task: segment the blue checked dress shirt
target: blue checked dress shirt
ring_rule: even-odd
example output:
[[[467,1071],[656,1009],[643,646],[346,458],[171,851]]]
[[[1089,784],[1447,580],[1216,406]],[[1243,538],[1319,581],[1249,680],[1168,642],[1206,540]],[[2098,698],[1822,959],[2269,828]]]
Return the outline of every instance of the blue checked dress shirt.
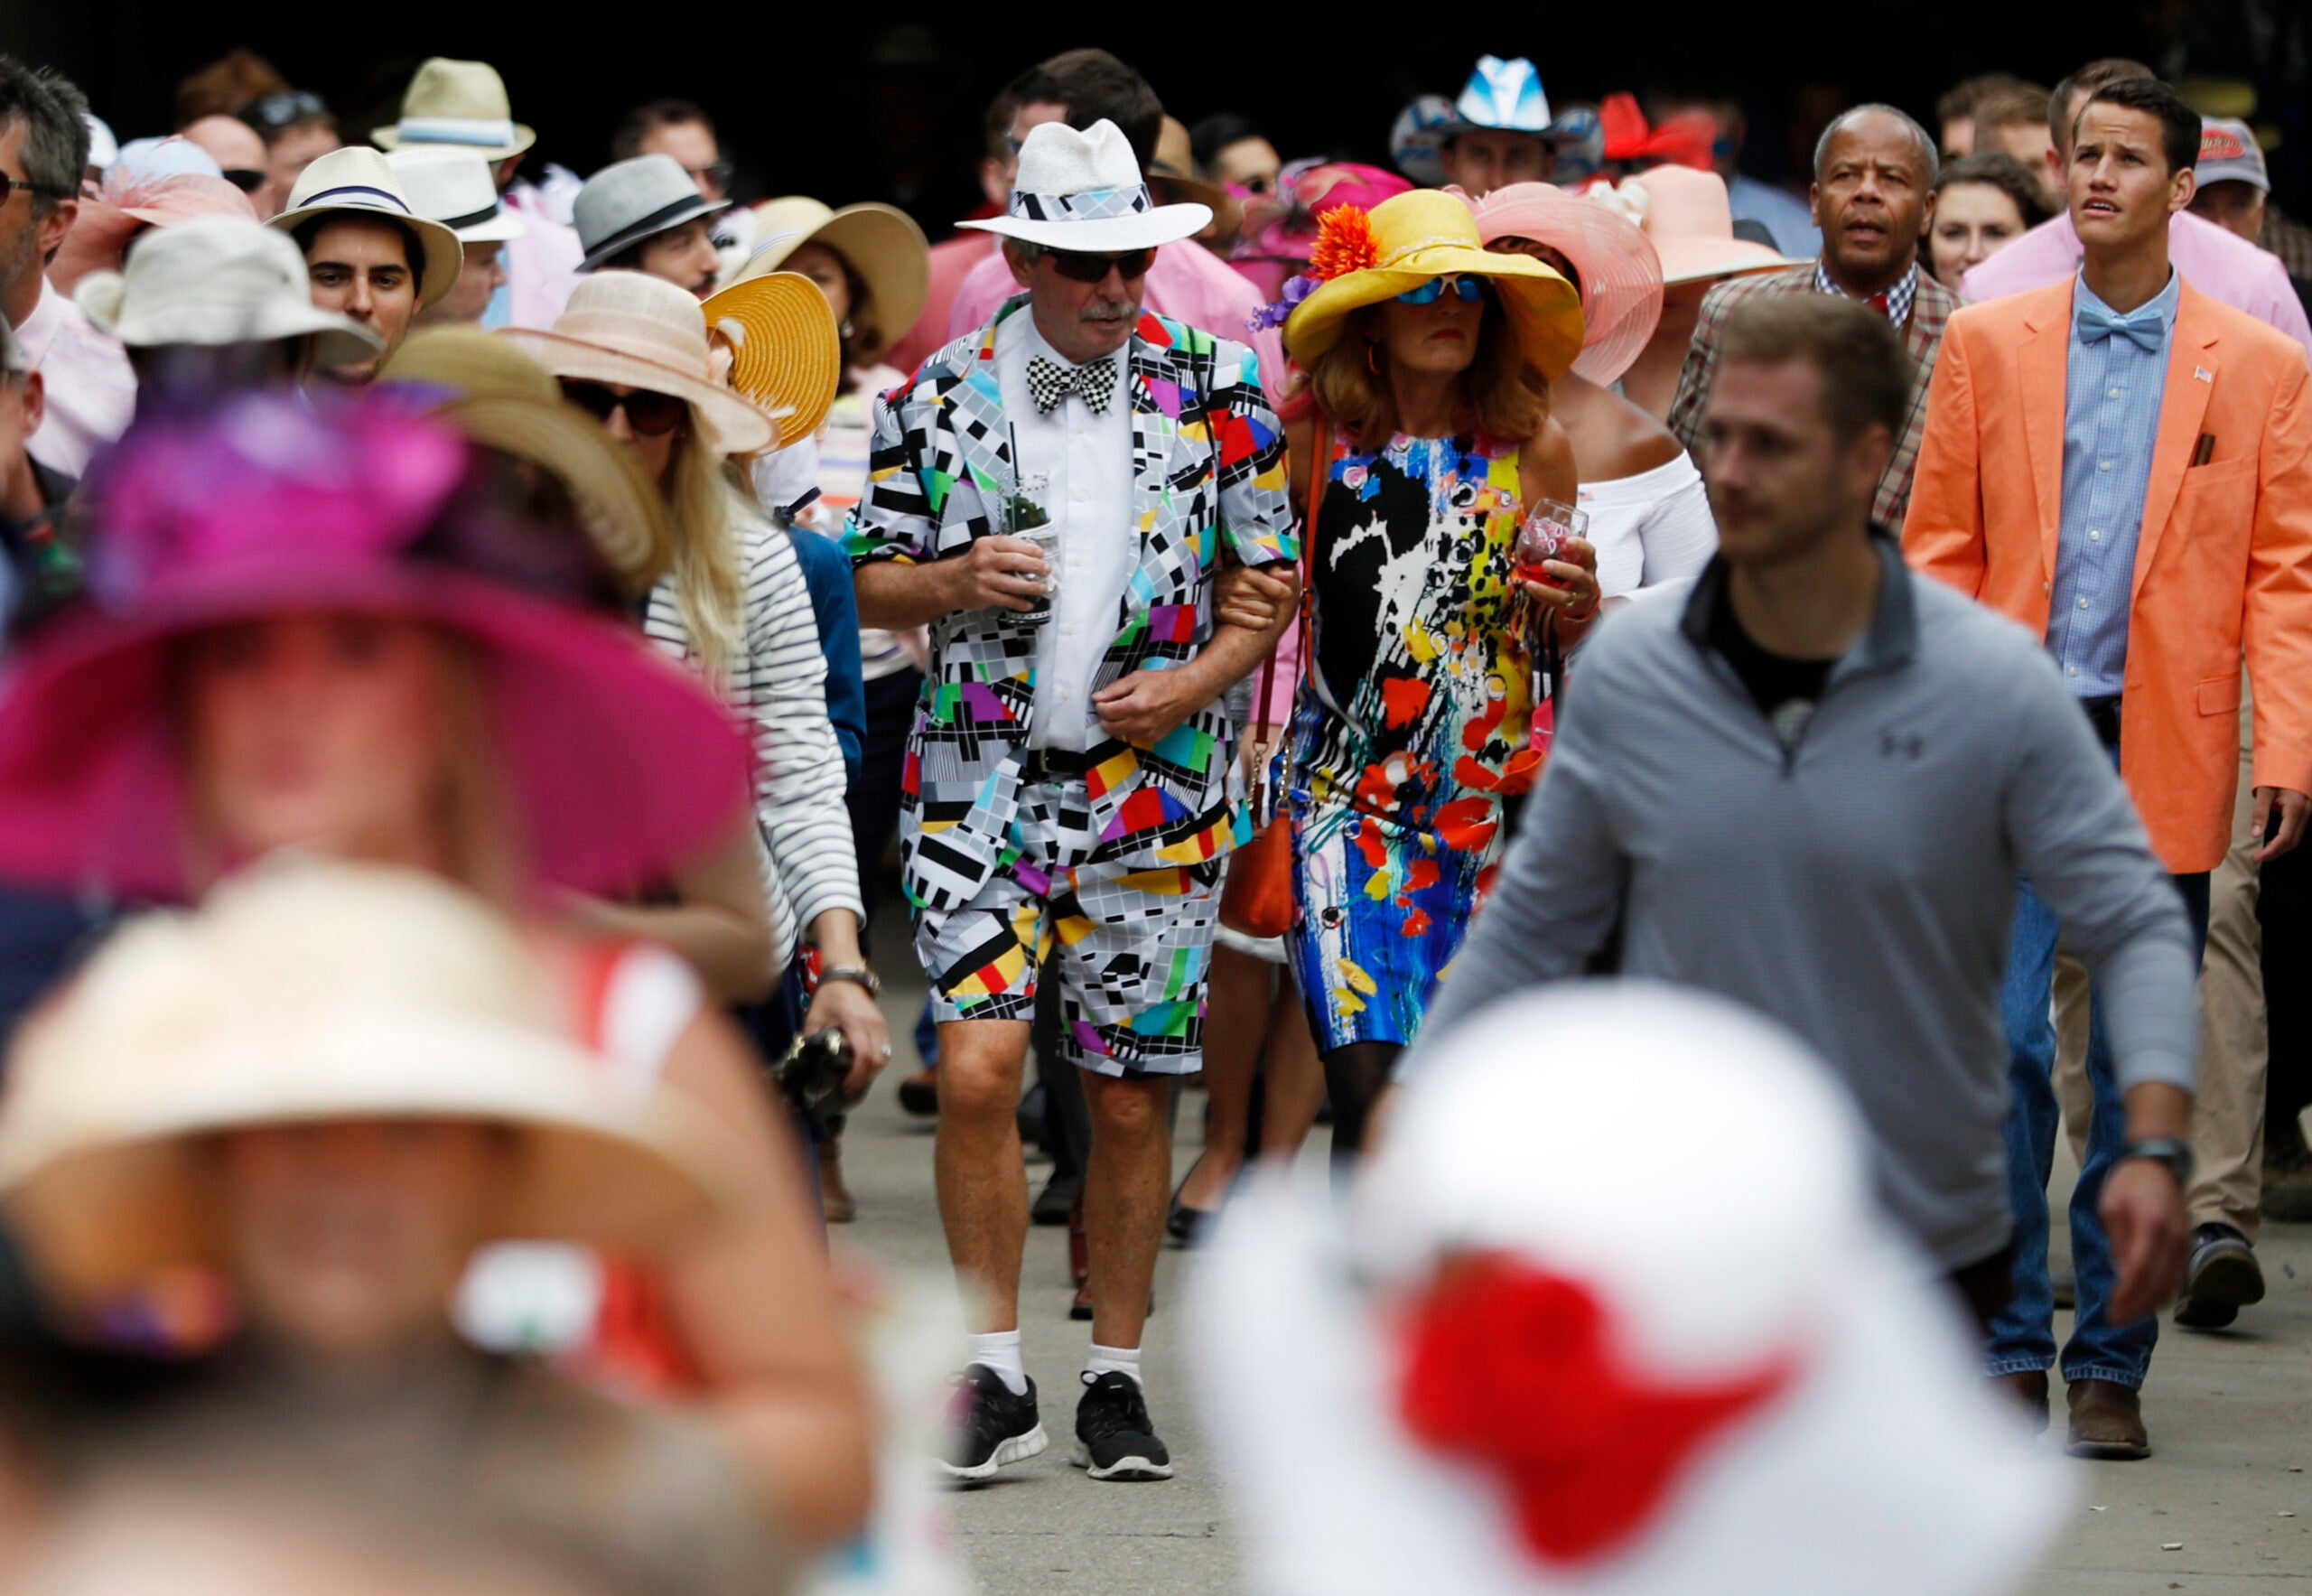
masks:
[[[2167,372],[2168,343],[2177,309],[2180,279],[2172,270],[2161,294],[2123,317],[2114,313],[2079,278],[2075,280],[2072,331],[2067,360],[2059,535],[2046,644],[2062,668],[2066,687],[2083,699],[2119,695],[2123,687],[2133,573]]]

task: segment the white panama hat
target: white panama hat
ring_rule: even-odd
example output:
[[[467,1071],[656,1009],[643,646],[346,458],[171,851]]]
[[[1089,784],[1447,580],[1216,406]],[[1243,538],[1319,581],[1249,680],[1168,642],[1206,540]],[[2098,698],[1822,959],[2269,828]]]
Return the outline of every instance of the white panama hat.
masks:
[[[1041,123],[1022,142],[1008,216],[956,224],[1058,250],[1086,253],[1121,253],[1189,238],[1212,222],[1211,208],[1199,203],[1155,204],[1128,140],[1112,120],[1103,119],[1081,132],[1060,122]]]
[[[131,243],[122,272],[92,271],[75,286],[74,301],[97,326],[132,348],[177,344],[212,346],[312,337],[318,362],[327,367],[372,359],[383,347],[378,336],[353,320],[312,305],[304,260],[289,237],[243,216],[198,217],[145,232]]]
[[[509,98],[500,74],[489,63],[435,57],[422,63],[406,89],[396,124],[372,131],[372,143],[386,150],[421,145],[473,150],[496,162],[521,154],[534,145],[535,131],[511,120]]]
[[[265,224],[289,235],[308,219],[333,213],[384,219],[399,222],[416,235],[422,251],[420,307],[431,307],[449,292],[463,266],[462,246],[453,229],[415,213],[397,173],[378,150],[359,145],[330,151],[308,165],[293,188],[286,208]]]
[[[503,207],[487,156],[469,150],[419,146],[391,151],[386,158],[402,180],[413,210],[420,216],[452,229],[462,243],[502,242],[524,236],[525,225]]]
[[[1836,1078],[1789,1033],[1723,998],[1630,980],[1505,999],[1444,1036],[1403,1086],[1385,1141],[1361,1171],[1348,1208],[1281,1172],[1260,1179],[1226,1209],[1190,1283],[1190,1330],[1215,1444],[1253,1527],[1253,1585],[1275,1596],[1370,1596],[1430,1590],[1466,1596],[1983,1596],[2028,1588],[2034,1555],[2062,1528],[2066,1480],[1980,1374],[1980,1353],[1937,1267],[1882,1218],[1872,1193],[1869,1138]]]

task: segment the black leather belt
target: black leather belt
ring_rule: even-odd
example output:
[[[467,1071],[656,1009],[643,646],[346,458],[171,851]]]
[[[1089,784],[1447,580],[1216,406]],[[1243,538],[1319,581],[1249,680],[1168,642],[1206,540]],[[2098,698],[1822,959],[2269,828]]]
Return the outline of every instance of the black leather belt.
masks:
[[[1089,771],[1094,762],[1088,755],[1075,751],[1045,748],[1024,751],[1020,779],[1029,782],[1082,777]]]
[[[2107,748],[2117,748],[2121,741],[2121,697],[2116,695],[2080,699],[2080,703],[2101,742]]]

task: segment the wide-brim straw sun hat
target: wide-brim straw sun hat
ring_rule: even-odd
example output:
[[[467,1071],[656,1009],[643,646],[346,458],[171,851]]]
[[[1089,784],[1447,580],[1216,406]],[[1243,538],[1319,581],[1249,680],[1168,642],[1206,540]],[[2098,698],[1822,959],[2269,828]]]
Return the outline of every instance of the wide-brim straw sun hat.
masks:
[[[132,242],[122,272],[92,271],[75,286],[74,301],[96,326],[131,347],[183,344],[211,346],[312,337],[320,365],[358,364],[376,357],[383,343],[375,332],[347,317],[312,305],[304,261],[291,238],[247,217],[220,216],[193,219],[149,231]]]
[[[526,153],[536,143],[534,129],[511,120],[509,98],[499,73],[488,63],[433,57],[421,64],[406,92],[397,123],[372,131],[372,143],[387,151],[402,147],[452,147],[477,151],[496,161]]]
[[[1667,286],[1805,264],[1771,248],[1735,237],[1726,184],[1715,173],[1664,164],[1627,179],[1605,199],[1593,190],[1591,202],[1613,202],[1637,219],[1656,250]]]
[[[766,201],[755,207],[757,241],[725,288],[780,271],[796,249],[816,243],[839,254],[864,283],[879,342],[862,352],[869,360],[909,331],[922,313],[929,290],[928,246],[919,227],[907,213],[887,204],[868,201],[834,210],[814,198],[793,196]]]
[[[1197,203],[1156,204],[1129,142],[1114,122],[1104,118],[1080,132],[1060,121],[1038,125],[1021,144],[1007,216],[957,223],[960,228],[984,231],[1058,250],[1087,253],[1123,253],[1190,238],[1211,224],[1212,210]]]
[[[777,423],[780,448],[816,434],[834,399],[842,375],[840,335],[831,308],[816,284],[797,273],[771,273],[747,278],[710,296],[701,304],[713,338],[730,353],[732,385]]]
[[[293,188],[286,208],[265,224],[289,234],[309,219],[334,214],[396,221],[415,234],[423,255],[419,289],[420,308],[431,307],[450,291],[463,266],[463,247],[454,229],[415,213],[397,173],[378,151],[362,146],[348,146],[324,154],[308,165]]]
[[[177,901],[197,891],[213,861],[189,792],[178,696],[183,642],[220,626],[303,613],[350,612],[421,621],[461,641],[473,664],[481,740],[496,759],[515,866],[548,883],[618,895],[641,891],[704,857],[746,816],[753,761],[745,734],[695,677],[599,605],[607,582],[593,552],[474,499],[467,486],[472,454],[454,430],[412,414],[407,402],[383,397],[315,409],[289,396],[255,394],[225,401],[198,415],[151,418],[131,431],[88,482],[87,596],[14,650],[0,681],[0,876],[21,882]]]
[[[15,1043],[0,1125],[0,1199],[43,1284],[64,1304],[85,1307],[185,1269],[221,1265],[214,1137],[237,1131],[368,1122],[471,1124],[503,1133],[502,1169],[465,1221],[475,1242],[555,1239],[627,1250],[656,1248],[713,1220],[734,1190],[726,1144],[695,1105],[577,1046],[553,978],[513,926],[481,900],[434,875],[402,869],[308,859],[270,862],[217,889],[199,911],[149,914],[119,930]]]
[[[686,401],[705,431],[709,446],[724,454],[750,455],[771,446],[779,434],[773,419],[725,383],[715,366],[702,303],[677,285],[644,273],[615,271],[582,279],[551,331],[508,329],[500,331],[558,378],[595,381],[670,395]]]
[[[617,256],[652,237],[728,209],[732,201],[707,199],[680,163],[669,155],[653,153],[603,166],[585,181],[573,200],[573,219],[583,252],[580,271],[595,271]]]
[[[1450,193],[1422,190],[1394,196],[1366,212],[1344,206],[1324,215],[1309,272],[1318,283],[1291,313],[1282,331],[1285,349],[1305,369],[1333,346],[1352,312],[1384,302],[1438,277],[1468,274],[1487,279],[1503,301],[1526,364],[1552,379],[1571,368],[1582,349],[1584,328],[1580,295],[1560,273],[1528,256],[1487,252],[1468,204]]]
[[[452,229],[462,244],[503,242],[522,237],[527,230],[522,221],[503,205],[487,159],[471,151],[415,146],[390,154],[387,158],[402,180],[412,208],[421,215]]]
[[[1585,344],[1571,370],[1600,386],[1613,382],[1638,358],[1659,323],[1664,291],[1661,266],[1654,247],[1638,226],[1613,208],[1575,197],[1552,183],[1528,182],[1500,187],[1473,203],[1479,236],[1489,246],[1499,238],[1523,238],[1548,246],[1564,256],[1576,275],[1585,325]]]
[[[1159,136],[1146,174],[1152,193],[1161,200],[1202,204],[1213,212],[1212,226],[1222,238],[1233,238],[1241,229],[1244,219],[1244,203],[1224,185],[1198,176],[1189,129],[1177,118],[1168,115],[1161,119]]]
[[[526,462],[558,480],[568,493],[590,537],[633,598],[648,593],[667,569],[673,546],[664,499],[630,450],[619,446],[592,417],[563,397],[555,378],[512,343],[471,325],[421,328],[393,353],[379,372],[380,386],[425,397],[432,414],[474,443]]]

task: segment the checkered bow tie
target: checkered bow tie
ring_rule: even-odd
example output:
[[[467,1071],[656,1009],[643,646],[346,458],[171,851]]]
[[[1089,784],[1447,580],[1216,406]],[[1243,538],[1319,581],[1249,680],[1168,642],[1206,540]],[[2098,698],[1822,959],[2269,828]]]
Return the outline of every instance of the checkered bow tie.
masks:
[[[1105,358],[1079,366],[1063,365],[1038,356],[1030,359],[1026,372],[1030,395],[1040,414],[1049,414],[1070,391],[1077,395],[1095,415],[1104,415],[1113,397],[1116,363],[1113,358]]]

